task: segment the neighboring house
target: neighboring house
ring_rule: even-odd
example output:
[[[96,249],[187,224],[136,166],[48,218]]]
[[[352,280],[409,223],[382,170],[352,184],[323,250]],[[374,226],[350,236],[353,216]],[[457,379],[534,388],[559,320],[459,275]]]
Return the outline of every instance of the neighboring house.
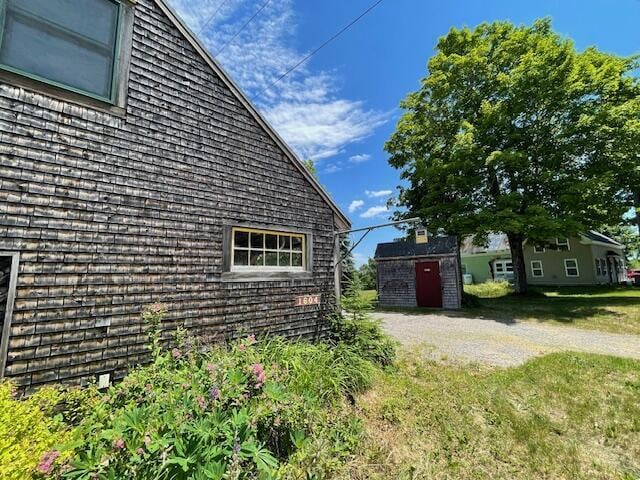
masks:
[[[581,233],[578,237],[552,239],[542,245],[524,244],[524,254],[528,284],[535,285],[591,285],[624,283],[626,279],[623,245],[604,235],[594,231]],[[472,283],[480,283],[488,280],[513,279],[513,267],[506,234],[491,234],[487,247],[476,247],[471,236],[465,239],[461,248],[462,268],[464,274],[471,275]]]
[[[450,309],[460,309],[462,300],[462,288],[460,279],[459,255],[456,236],[438,236],[427,239],[425,230],[416,230],[416,241],[400,241],[378,244],[374,256],[377,266],[378,304],[382,307],[430,307]]]
[[[210,341],[249,332],[316,337],[328,328],[322,314],[334,308],[338,255],[334,231],[348,229],[350,222],[164,0],[54,0],[40,1],[4,0],[0,28],[0,301],[2,325],[0,372],[25,389],[48,382],[81,383],[99,376],[102,382],[123,377],[128,367],[148,359],[147,338],[140,314],[143,308],[160,301],[168,306],[165,337],[179,325]]]
[[[492,280],[498,280],[512,277],[512,271],[511,256],[508,241],[506,235],[500,234],[490,234],[486,246],[478,246],[473,244],[473,237],[469,236],[463,240],[461,245],[462,271],[463,275],[471,275],[471,279],[472,283],[481,283]]]

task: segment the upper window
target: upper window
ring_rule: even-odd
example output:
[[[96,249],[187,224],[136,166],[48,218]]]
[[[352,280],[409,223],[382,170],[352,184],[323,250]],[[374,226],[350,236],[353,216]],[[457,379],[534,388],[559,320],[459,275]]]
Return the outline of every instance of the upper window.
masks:
[[[534,248],[534,252],[537,253],[544,253],[545,251],[545,247],[541,245],[535,245]]]
[[[232,257],[231,270],[290,271],[304,271],[306,266],[305,235],[301,234],[236,227],[232,229]]]
[[[556,238],[556,241],[557,249],[563,251],[568,251],[570,250],[569,243],[569,239],[567,238]]]
[[[121,4],[114,0],[0,0],[0,68],[112,103],[114,97],[119,24]]]
[[[565,273],[567,277],[578,277],[579,273],[577,261],[576,259],[565,259],[564,262],[565,269]]]

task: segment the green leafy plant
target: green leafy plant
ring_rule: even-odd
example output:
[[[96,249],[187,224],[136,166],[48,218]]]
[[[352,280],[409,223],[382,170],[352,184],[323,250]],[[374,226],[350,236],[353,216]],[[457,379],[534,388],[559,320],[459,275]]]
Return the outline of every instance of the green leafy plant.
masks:
[[[289,342],[279,338],[257,339],[251,335],[228,344],[204,349],[184,331],[177,331],[174,349],[164,350],[160,342],[160,328],[166,308],[154,308],[142,314],[149,323],[150,348],[155,354],[151,364],[134,370],[121,382],[100,395],[100,399],[80,423],[66,449],[73,456],[61,473],[64,478],[83,479],[101,478],[176,479],[323,478],[327,473],[339,469],[358,443],[360,436],[360,426],[346,404],[346,399],[371,385],[375,368],[353,344]]]
[[[20,480],[42,474],[54,472],[59,464],[64,461],[64,456],[61,457],[58,444],[64,442],[69,433],[59,417],[54,415],[54,409],[60,398],[60,392],[53,388],[44,388],[26,400],[17,400],[14,387],[10,382],[0,382],[0,478],[8,480]]]
[[[347,314],[338,313],[332,317],[332,325],[331,340],[337,344],[348,345],[361,357],[382,366],[390,365],[395,358],[396,343],[382,331],[380,322],[373,320],[368,313],[372,310],[371,301],[362,294],[361,280],[355,276],[340,303]]]

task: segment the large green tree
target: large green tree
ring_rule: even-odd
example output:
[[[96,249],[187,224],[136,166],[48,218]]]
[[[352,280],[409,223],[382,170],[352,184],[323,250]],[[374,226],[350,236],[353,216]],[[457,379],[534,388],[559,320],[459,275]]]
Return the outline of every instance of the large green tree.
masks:
[[[640,110],[638,102],[639,83],[630,73],[637,65],[637,58],[624,58],[600,52],[593,48],[578,53],[571,41],[553,33],[549,19],[542,19],[529,26],[516,26],[507,22],[483,24],[474,29],[453,29],[437,43],[437,53],[428,62],[428,72],[418,91],[411,94],[400,104],[405,111],[385,148],[390,153],[390,164],[400,170],[407,186],[401,186],[398,201],[403,210],[397,217],[420,216],[431,231],[442,231],[460,236],[474,234],[480,242],[491,232],[504,232],[508,237],[514,266],[516,292],[525,293],[527,286],[522,243],[575,234],[584,229],[606,223],[616,223],[629,206],[631,185],[620,185],[620,168],[637,167],[637,150],[633,143]]]

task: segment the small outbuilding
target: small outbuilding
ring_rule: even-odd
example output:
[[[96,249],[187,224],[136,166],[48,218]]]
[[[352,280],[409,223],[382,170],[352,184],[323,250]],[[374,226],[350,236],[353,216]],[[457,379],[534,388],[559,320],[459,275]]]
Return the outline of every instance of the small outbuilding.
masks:
[[[428,238],[425,230],[417,230],[415,241],[400,241],[377,244],[375,259],[377,265],[378,305],[384,307],[429,307],[451,309],[460,309],[462,300],[462,291],[459,250],[456,236],[436,236]]]

